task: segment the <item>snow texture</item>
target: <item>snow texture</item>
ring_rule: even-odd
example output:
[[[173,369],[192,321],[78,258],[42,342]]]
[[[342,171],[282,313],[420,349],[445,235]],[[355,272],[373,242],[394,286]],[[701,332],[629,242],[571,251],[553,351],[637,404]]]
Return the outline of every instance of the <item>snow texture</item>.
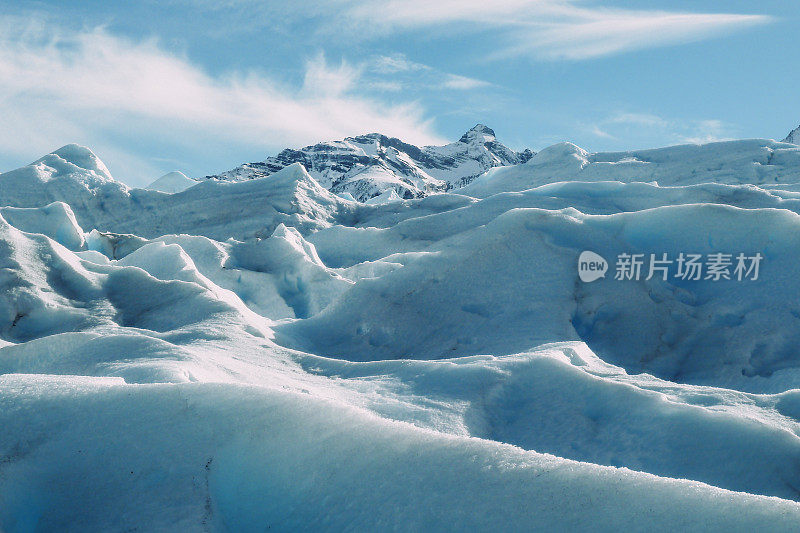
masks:
[[[132,189],[114,180],[96,154],[72,144],[0,177],[0,531],[290,531],[303,530],[794,531],[800,521],[800,301],[800,146],[757,139],[616,153],[589,153],[568,142],[552,146],[528,159],[514,152],[484,168],[467,154],[476,147],[501,153],[491,130],[479,125],[455,144],[416,152],[384,137],[366,136],[319,145],[382,160],[451,154],[461,175],[484,173],[459,189],[453,174],[429,172],[417,185],[370,169],[364,186],[338,187],[312,157],[310,173],[299,160],[241,179],[207,179],[181,190],[187,181],[173,174],[152,190]],[[720,253],[763,254],[758,280],[613,279],[614,260],[621,254]],[[578,255],[588,249],[610,261],[607,277],[583,284],[577,277]]]

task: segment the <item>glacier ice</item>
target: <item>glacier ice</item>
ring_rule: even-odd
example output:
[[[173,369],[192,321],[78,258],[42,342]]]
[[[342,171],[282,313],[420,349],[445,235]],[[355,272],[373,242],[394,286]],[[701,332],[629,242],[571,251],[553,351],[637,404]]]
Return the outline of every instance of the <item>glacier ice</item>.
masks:
[[[0,178],[0,531],[208,530],[598,530],[791,531],[800,523],[800,297],[800,148],[775,141],[747,140],[604,154],[563,143],[495,165],[465,186],[403,199],[394,186],[360,196],[322,183],[298,161],[243,180],[207,179],[182,190],[134,190],[115,180],[91,150],[71,144]],[[613,280],[613,273],[587,284],[577,277],[577,258],[588,249],[613,263],[620,253],[763,253],[759,280]],[[499,154],[492,130],[477,126],[452,148],[456,157],[478,144]],[[341,150],[386,148],[381,162],[404,157],[392,142],[370,137]]]
[[[523,165],[494,168],[469,184],[460,192],[471,196],[486,197],[499,192],[520,191],[540,185],[568,180],[596,181],[607,180],[630,182],[655,182],[662,186],[688,185],[706,183],[773,185],[796,183],[800,148],[771,140],[749,139],[624,152],[598,153],[591,154],[570,143],[558,144],[541,151]]]

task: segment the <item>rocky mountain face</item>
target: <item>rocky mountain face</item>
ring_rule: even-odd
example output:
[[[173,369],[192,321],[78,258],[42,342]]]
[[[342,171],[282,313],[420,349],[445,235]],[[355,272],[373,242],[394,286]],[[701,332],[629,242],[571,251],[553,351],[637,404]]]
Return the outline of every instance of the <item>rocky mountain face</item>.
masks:
[[[783,141],[783,142],[795,144],[800,144],[800,124],[799,126],[789,133],[789,134]]]
[[[350,193],[356,200],[365,201],[391,189],[403,198],[413,198],[462,187],[490,168],[525,163],[535,154],[528,149],[518,153],[497,141],[493,130],[479,123],[467,132],[456,142],[441,146],[418,147],[395,138],[376,133],[346,138],[340,141],[324,142],[298,149],[285,149],[275,156],[260,162],[248,163],[221,174],[205,177],[229,181],[243,181],[266,176],[294,163],[301,163],[322,186],[338,194]]]

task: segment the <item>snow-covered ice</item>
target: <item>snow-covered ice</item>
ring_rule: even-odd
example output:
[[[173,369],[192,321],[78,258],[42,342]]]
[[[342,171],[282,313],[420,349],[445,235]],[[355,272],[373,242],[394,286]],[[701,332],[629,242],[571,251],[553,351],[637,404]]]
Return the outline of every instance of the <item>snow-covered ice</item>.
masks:
[[[515,161],[496,162],[464,188],[426,188],[423,197],[401,197],[393,185],[358,197],[349,189],[323,184],[298,161],[243,180],[208,179],[192,185],[174,175],[150,190],[130,188],[114,179],[92,150],[71,144],[0,179],[0,531],[527,530],[794,531],[800,523],[800,229],[800,147],[764,139],[601,154],[564,142]],[[682,252],[763,254],[758,280],[613,279],[614,260],[623,253],[677,255]],[[323,146],[404,162],[411,147],[367,136]],[[611,263],[607,277],[583,284],[577,277],[578,256],[589,249]],[[456,160],[477,145],[500,151],[490,129],[476,126],[450,147]],[[420,184],[448,179],[432,171]],[[384,178],[370,173],[370,188]]]

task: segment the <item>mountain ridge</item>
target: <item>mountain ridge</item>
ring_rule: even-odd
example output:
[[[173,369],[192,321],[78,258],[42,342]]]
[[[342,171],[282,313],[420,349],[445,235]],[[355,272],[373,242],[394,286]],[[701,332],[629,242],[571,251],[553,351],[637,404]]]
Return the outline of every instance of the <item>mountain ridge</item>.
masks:
[[[269,175],[293,163],[301,163],[322,186],[337,194],[349,193],[358,201],[365,201],[392,189],[402,198],[415,198],[462,187],[490,168],[520,164],[529,160],[534,154],[529,148],[518,153],[497,141],[494,130],[482,124],[477,124],[462,135],[458,141],[442,146],[418,146],[378,133],[372,133],[346,138],[340,141],[321,142],[298,149],[286,148],[276,155],[259,162],[247,163],[228,171],[204,178],[228,181],[243,181]]]
[[[784,138],[782,142],[796,144],[800,144],[800,124],[798,127],[793,130],[788,134],[786,138]]]

